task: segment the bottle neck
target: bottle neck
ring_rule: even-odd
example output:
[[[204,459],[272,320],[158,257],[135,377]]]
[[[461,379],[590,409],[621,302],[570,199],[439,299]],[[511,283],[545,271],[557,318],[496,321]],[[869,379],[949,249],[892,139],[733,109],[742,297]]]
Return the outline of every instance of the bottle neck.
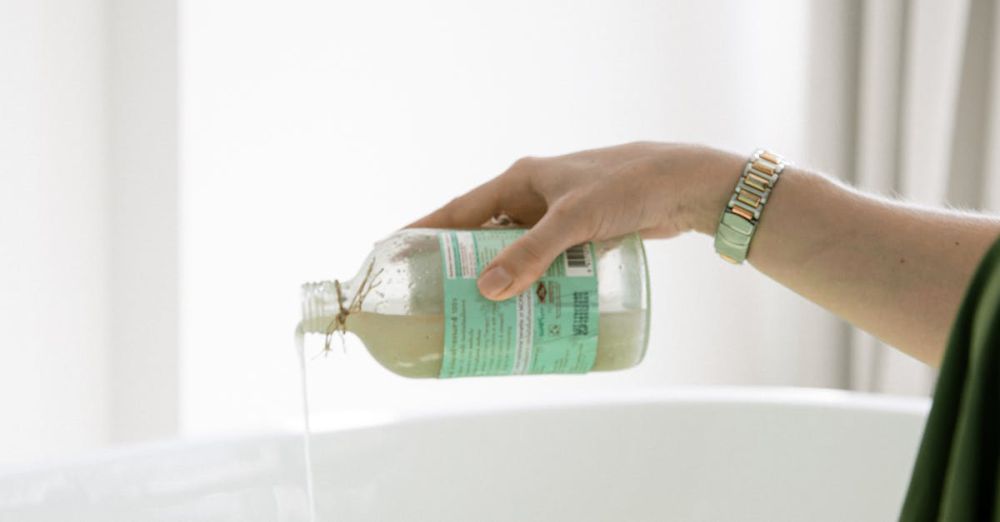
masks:
[[[369,255],[361,272],[349,281],[336,280],[307,283],[302,285],[301,296],[302,318],[301,327],[304,333],[312,333],[329,334],[337,330],[347,331],[348,315],[360,311],[361,305],[368,294],[377,284],[377,280],[382,271],[376,264],[373,256]]]
[[[325,334],[345,323],[347,309],[351,297],[355,291],[353,281],[339,283],[335,280],[307,283],[303,284],[301,290],[302,328],[305,333],[316,333]]]

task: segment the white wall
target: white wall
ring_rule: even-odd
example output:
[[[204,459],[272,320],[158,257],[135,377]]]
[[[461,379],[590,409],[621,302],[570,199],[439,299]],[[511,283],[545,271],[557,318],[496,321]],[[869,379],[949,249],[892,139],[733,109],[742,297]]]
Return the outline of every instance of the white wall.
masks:
[[[0,413],[10,427],[0,430],[0,464],[58,457],[114,443],[172,436],[177,433],[177,292],[177,163],[176,2],[159,0],[6,1],[0,7],[0,153],[0,239]]]
[[[248,1],[183,2],[181,21],[182,176],[181,183],[181,423],[185,433],[258,428],[293,420],[298,412],[296,374],[290,335],[298,315],[297,288],[302,281],[353,276],[372,242],[455,195],[495,175],[521,155],[558,153],[638,139],[700,141],[747,152],[763,144],[809,162],[809,5],[796,1],[612,2],[521,1],[505,2],[252,2]],[[355,343],[348,354],[314,362],[321,410],[421,408],[463,399],[500,400],[511,394],[561,393],[608,386],[636,387],[691,383],[844,385],[845,354],[837,351],[846,330],[812,305],[785,306],[802,300],[744,268],[738,270],[718,261],[705,237],[648,244],[652,267],[655,326],[648,358],[639,369],[607,375],[431,382],[403,381],[378,368]],[[785,321],[802,326],[794,331],[775,327]],[[759,304],[746,310],[740,300]]]
[[[178,171],[177,1],[173,0],[109,0],[108,93],[112,244],[111,310],[114,318],[111,334],[111,438],[116,443],[174,436],[178,426]]]
[[[297,377],[290,336],[298,315],[298,286],[302,281],[352,276],[374,240],[493,175],[524,154],[552,154],[637,139],[703,141],[741,151],[768,145],[808,164],[830,165],[816,155],[816,128],[841,123],[822,118],[824,103],[840,94],[825,82],[811,83],[818,66],[810,61],[815,7],[795,1],[619,2],[369,3],[193,1],[119,0],[42,0],[0,4],[0,239],[0,413],[11,427],[0,431],[0,464],[69,454],[114,442],[291,424],[298,422]],[[432,408],[458,400],[501,401],[512,395],[571,393],[582,389],[720,383],[843,386],[844,354],[837,351],[845,329],[824,313],[756,274],[718,262],[706,238],[650,243],[656,325],[648,358],[639,369],[604,376],[421,382],[398,379],[375,365],[355,342],[345,355],[314,362],[319,408],[327,411]],[[748,319],[736,342],[723,317]],[[739,301],[759,303],[748,312]]]
[[[103,444],[108,438],[109,241],[110,231],[106,146],[105,85],[105,9],[103,0],[38,0],[29,2],[4,2],[0,16],[0,205],[0,416],[0,463],[54,457]]]

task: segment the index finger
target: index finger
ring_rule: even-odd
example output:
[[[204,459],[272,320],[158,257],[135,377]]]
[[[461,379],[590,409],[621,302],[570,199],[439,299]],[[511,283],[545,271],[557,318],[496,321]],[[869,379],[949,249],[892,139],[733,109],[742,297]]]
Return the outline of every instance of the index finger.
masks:
[[[498,182],[499,178],[495,178],[454,199],[439,209],[408,225],[403,228],[473,228],[478,227],[500,212],[500,187]]]

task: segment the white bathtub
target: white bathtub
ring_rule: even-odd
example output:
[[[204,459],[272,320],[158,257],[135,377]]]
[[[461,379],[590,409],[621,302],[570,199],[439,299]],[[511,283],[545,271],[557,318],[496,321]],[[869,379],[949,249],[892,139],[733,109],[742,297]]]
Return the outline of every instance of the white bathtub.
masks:
[[[466,409],[320,433],[313,439],[319,521],[722,521],[729,520],[804,521],[886,521],[897,516],[928,407],[927,400],[882,397],[824,390],[762,389],[707,389],[604,395],[513,406]],[[288,434],[228,440],[167,443],[119,450],[64,464],[5,473],[0,476],[0,521],[74,521],[305,521],[301,437]]]

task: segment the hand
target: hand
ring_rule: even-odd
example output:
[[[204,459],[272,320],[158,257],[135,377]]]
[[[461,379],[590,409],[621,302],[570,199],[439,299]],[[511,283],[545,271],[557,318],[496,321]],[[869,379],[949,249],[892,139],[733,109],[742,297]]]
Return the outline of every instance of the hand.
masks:
[[[691,230],[711,233],[744,161],[742,157],[699,146],[640,142],[546,158],[529,157],[516,161],[506,172],[408,226],[436,228],[476,228],[502,212],[531,230],[499,254],[484,270],[477,282],[481,293],[492,300],[502,300],[521,293],[540,277],[557,256],[571,246],[591,240],[603,240],[639,231],[645,238],[666,238]]]

